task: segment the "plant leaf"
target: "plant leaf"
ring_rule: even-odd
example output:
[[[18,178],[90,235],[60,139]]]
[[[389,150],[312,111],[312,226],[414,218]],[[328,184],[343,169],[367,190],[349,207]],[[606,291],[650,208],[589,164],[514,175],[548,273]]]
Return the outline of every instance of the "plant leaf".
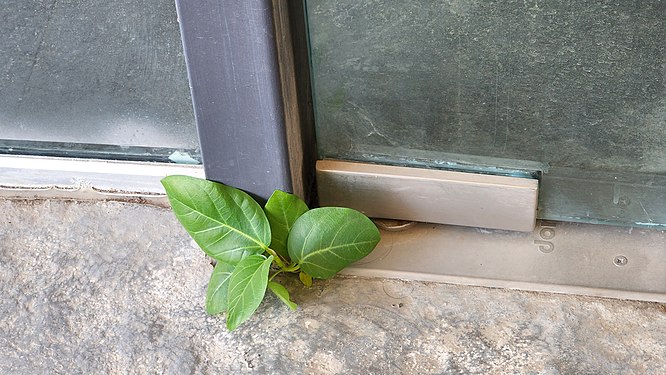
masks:
[[[288,290],[282,285],[276,282],[270,281],[268,283],[268,288],[283,302],[292,310],[296,310],[297,306],[294,302],[291,301]]]
[[[373,222],[360,212],[349,208],[329,207],[312,209],[302,215],[295,223],[288,238],[288,249],[290,257],[300,265],[302,271],[316,278],[327,279],[332,277],[350,263],[357,261],[369,254],[380,240],[380,234]]]
[[[308,288],[311,287],[313,282],[312,277],[304,272],[300,272],[299,274],[299,278],[300,280],[304,285],[304,286]]]
[[[226,325],[231,332],[251,316],[256,310],[263,299],[267,287],[269,271],[273,256],[267,258],[262,255],[250,255],[239,262],[232,273],[230,278],[229,285],[227,315]]]
[[[214,182],[188,176],[168,176],[161,180],[169,198],[173,211],[183,226],[197,243],[208,255],[225,263],[234,265],[247,255],[263,253],[271,238],[270,227],[268,221],[261,208],[250,196],[238,189]]]
[[[305,202],[295,195],[278,190],[275,190],[267,202],[264,209],[271,228],[272,239],[270,245],[282,258],[289,259],[287,247],[287,241],[288,235],[295,222],[301,215],[309,210]]]
[[[211,276],[207,289],[206,300],[206,312],[211,315],[219,314],[226,311],[228,302],[228,292],[229,280],[234,268],[234,266],[218,261]]]

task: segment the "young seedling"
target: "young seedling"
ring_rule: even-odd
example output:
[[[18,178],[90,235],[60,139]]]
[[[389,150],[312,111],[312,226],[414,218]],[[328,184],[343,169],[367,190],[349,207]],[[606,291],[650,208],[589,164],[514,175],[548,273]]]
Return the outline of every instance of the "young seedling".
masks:
[[[297,273],[304,285],[310,286],[314,279],[329,279],[349,264],[361,259],[370,253],[380,240],[379,232],[371,220],[361,213],[349,208],[329,207],[309,209],[303,201],[294,195],[276,189],[263,208],[245,192],[229,186],[207,180],[186,176],[167,176],[162,181],[173,210],[179,221],[205,253],[217,261],[208,286],[205,305],[207,313],[212,315],[226,312],[226,325],[229,330],[234,330],[255,312],[269,289],[292,310],[296,308],[286,288],[273,280],[279,273]]]

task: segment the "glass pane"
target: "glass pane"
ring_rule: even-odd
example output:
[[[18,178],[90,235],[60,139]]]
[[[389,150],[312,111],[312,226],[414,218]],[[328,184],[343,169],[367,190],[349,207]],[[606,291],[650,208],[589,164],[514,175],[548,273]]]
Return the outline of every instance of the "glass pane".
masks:
[[[18,148],[46,154],[48,150],[76,153],[97,152],[113,154],[114,148],[107,145],[123,146],[127,152],[160,153],[160,149],[178,149],[197,159],[198,143],[175,7],[173,0],[63,1],[45,1],[5,0],[0,11],[0,88],[0,141],[5,150]]]
[[[666,224],[666,32],[666,2],[655,0],[639,2],[599,1],[595,2],[535,1],[480,2],[456,1],[381,0],[362,2],[347,0],[307,0],[319,152],[321,157],[512,174],[522,170],[526,175],[541,174],[540,218],[653,226]]]

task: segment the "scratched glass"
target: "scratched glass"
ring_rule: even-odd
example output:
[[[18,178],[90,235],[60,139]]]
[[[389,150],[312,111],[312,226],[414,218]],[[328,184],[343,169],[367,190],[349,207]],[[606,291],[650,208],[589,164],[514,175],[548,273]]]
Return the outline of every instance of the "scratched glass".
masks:
[[[603,0],[592,3],[560,1],[541,2],[400,1],[307,0],[319,157],[520,175],[534,173],[541,175],[540,218],[646,226],[666,225],[666,21],[666,2],[653,0],[638,3]]]
[[[178,160],[188,162],[197,157],[198,143],[175,7],[173,0],[119,1],[76,1],[72,2],[5,0],[0,8],[0,137],[0,144],[18,144],[27,149],[31,147],[44,151],[45,147],[68,147],[75,154],[77,149],[94,149],[96,145],[179,149]]]

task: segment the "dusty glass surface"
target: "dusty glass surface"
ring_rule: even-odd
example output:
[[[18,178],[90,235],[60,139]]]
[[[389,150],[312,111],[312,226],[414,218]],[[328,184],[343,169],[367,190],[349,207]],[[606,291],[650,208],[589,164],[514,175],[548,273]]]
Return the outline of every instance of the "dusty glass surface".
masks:
[[[666,172],[666,1],[621,2],[605,0],[595,2],[535,1],[473,2],[466,1],[370,0],[361,2],[346,0],[307,0],[318,144],[321,157],[445,168],[462,166],[535,170],[550,178],[560,174],[589,183],[589,191],[579,191],[576,201],[586,201],[592,208],[573,214],[567,196],[553,198],[553,190],[566,183],[543,179],[550,191],[541,198],[541,217],[630,224],[641,222],[666,224],[666,189],[662,186]],[[613,184],[614,179],[624,172],[623,182],[652,189],[650,194],[637,196],[630,207],[616,208],[618,197],[601,198],[598,182]]]
[[[198,149],[198,143],[175,7],[173,0],[63,1],[39,0],[35,1],[4,0],[0,11],[0,139],[47,142],[54,147],[63,142],[72,143],[62,147],[73,147],[78,144],[95,144],[183,149]]]

